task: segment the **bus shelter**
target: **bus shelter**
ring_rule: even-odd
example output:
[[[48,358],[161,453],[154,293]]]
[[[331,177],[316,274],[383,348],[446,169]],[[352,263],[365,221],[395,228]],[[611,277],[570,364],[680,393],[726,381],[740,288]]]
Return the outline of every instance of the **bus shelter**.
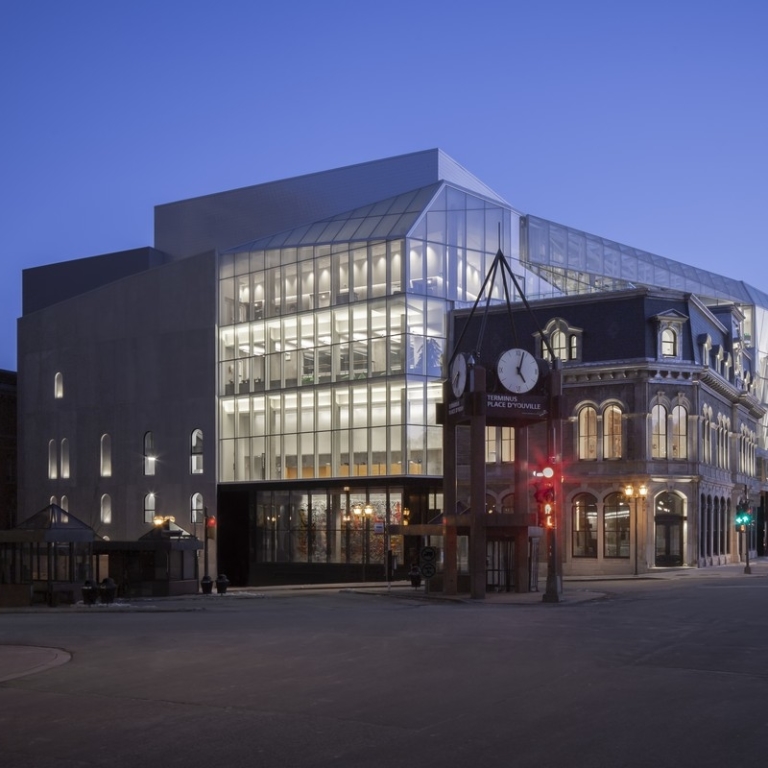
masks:
[[[28,605],[34,602],[46,602],[53,605],[63,602],[74,602],[78,599],[82,585],[91,575],[92,547],[97,535],[92,528],[56,504],[51,504],[12,529],[0,531],[0,605]]]

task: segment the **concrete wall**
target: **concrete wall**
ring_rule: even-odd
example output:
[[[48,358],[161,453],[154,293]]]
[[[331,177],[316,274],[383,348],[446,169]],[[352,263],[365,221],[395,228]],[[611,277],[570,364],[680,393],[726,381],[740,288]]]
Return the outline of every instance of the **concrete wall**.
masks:
[[[212,252],[142,272],[23,317],[19,322],[19,416],[22,427],[19,443],[19,520],[25,519],[49,503],[49,497],[67,495],[69,511],[113,540],[133,540],[152,527],[144,523],[143,500],[146,492],[157,492],[157,513],[175,516],[178,524],[190,531],[189,499],[193,492],[202,492],[206,504],[215,505],[215,379],[215,323],[216,261]],[[53,438],[59,450],[63,437],[70,443],[70,478],[48,479],[48,442]],[[195,427],[204,430],[204,475],[190,475],[190,434]],[[143,439],[146,431],[153,431],[158,454],[156,476],[143,475]],[[112,437],[112,477],[100,477],[100,437],[106,432]],[[112,525],[99,523],[101,496],[108,492],[112,498]],[[64,398],[54,398],[55,373],[62,373]]]

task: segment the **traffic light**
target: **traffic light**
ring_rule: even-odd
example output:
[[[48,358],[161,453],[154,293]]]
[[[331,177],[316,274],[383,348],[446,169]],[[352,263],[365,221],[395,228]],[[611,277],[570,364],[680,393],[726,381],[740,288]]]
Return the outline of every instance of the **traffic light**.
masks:
[[[212,540],[216,540],[216,532],[217,522],[215,516],[210,516],[206,515],[205,522],[205,533],[206,539]]]
[[[536,484],[534,495],[535,500],[540,506],[554,503],[555,497],[554,485],[550,482],[548,483],[542,483]]]
[[[539,516],[539,526],[547,528],[555,528],[555,498],[554,469],[549,466],[545,466],[534,474],[539,480],[534,486],[534,498],[537,504]]]
[[[744,504],[739,504],[737,507],[737,513],[735,517],[735,524],[743,530],[745,526],[750,525],[752,521],[751,508]]]
[[[543,505],[541,527],[548,528],[555,528],[555,511],[554,504],[546,503]]]

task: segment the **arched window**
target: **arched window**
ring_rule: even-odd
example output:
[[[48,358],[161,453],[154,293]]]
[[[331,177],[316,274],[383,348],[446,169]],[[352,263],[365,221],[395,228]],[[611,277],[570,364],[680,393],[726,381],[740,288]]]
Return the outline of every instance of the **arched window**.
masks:
[[[597,460],[597,413],[595,408],[591,406],[585,406],[579,411],[578,418],[578,454],[580,460]]]
[[[70,476],[70,462],[69,443],[67,438],[61,439],[60,450],[60,477],[67,480]]]
[[[68,497],[65,495],[63,495],[60,502],[59,507],[60,505],[61,509],[65,511],[69,511],[68,502]]]
[[[100,440],[100,475],[103,477],[111,477],[112,473],[111,439],[110,434],[104,433]]]
[[[155,474],[156,454],[153,433],[149,431],[144,434],[144,474],[150,476]]]
[[[567,338],[564,332],[558,329],[553,332],[550,337],[550,343],[556,358],[564,361],[568,359],[568,353]]]
[[[597,524],[597,498],[587,493],[580,493],[574,497],[572,504],[572,537],[573,557],[597,557],[597,543],[598,539]]]
[[[701,439],[702,461],[708,463],[712,463],[712,438],[711,409],[707,406],[703,407],[701,421]]]
[[[677,357],[677,333],[671,328],[664,328],[661,333],[661,341],[662,357]]]
[[[101,522],[105,524],[111,524],[112,520],[112,506],[110,494],[105,494],[101,496],[100,517]]]
[[[688,415],[687,410],[683,405],[676,405],[672,411],[672,443],[671,447],[673,459],[687,459],[688,455],[687,446],[687,419]]]
[[[203,473],[203,432],[200,428],[193,430],[191,438],[190,470],[192,474],[199,474]]]
[[[54,379],[54,395],[55,399],[59,399],[63,398],[63,376],[60,372],[56,372]]]
[[[609,558],[630,558],[630,509],[623,493],[611,493],[604,499],[604,517],[603,521],[604,535],[604,557]]]
[[[610,405],[605,410],[603,414],[603,459],[620,459],[622,456],[622,410],[616,405]]]
[[[667,458],[667,410],[662,404],[657,404],[652,407],[651,416],[651,457],[657,459],[663,459]]]
[[[58,475],[57,458],[57,448],[55,440],[51,439],[48,445],[48,475],[49,479],[57,479]]]
[[[57,497],[55,496],[51,496],[49,500],[49,503],[53,505],[57,504]]]
[[[204,520],[204,507],[202,494],[196,493],[192,495],[190,504],[191,510],[191,523],[202,523]]]
[[[156,501],[154,493],[150,493],[144,496],[144,519],[145,523],[153,523],[156,512]]]
[[[572,326],[562,318],[552,318],[540,332],[535,335],[539,338],[541,357],[545,359],[551,360],[553,356],[557,359],[564,361],[578,361],[581,357],[581,341],[583,330]]]

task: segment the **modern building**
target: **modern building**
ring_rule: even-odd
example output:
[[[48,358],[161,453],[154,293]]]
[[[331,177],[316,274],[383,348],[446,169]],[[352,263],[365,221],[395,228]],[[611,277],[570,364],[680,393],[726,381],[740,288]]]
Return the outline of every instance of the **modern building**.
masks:
[[[426,525],[443,515],[443,431],[436,418],[451,350],[451,312],[473,305],[500,248],[528,299],[546,307],[548,333],[563,360],[566,385],[602,381],[600,370],[645,381],[648,394],[623,401],[593,385],[567,415],[578,423],[583,407],[593,407],[595,430],[642,413],[655,425],[666,407],[673,433],[677,406],[685,402],[690,440],[708,418],[717,440],[732,446],[728,460],[705,482],[699,460],[685,468],[695,494],[668,484],[678,465],[659,465],[651,440],[641,449],[633,427],[626,427],[627,455],[605,456],[605,440],[580,462],[599,469],[600,482],[572,487],[598,510],[583,513],[604,532],[596,540],[605,552],[607,494],[621,492],[627,482],[646,482],[651,510],[679,491],[686,524],[683,565],[708,565],[739,557],[732,538],[718,557],[701,557],[698,543],[710,509],[733,509],[746,485],[755,504],[765,489],[767,324],[768,296],[745,284],[521,213],[440,150],[430,150],[158,206],[155,210],[155,246],[25,270],[19,336],[19,521],[49,503],[60,504],[110,540],[136,541],[163,518],[202,538],[205,512],[218,517],[217,564],[233,584],[382,578],[388,550],[402,569],[416,556],[421,540],[405,534],[405,524]],[[578,340],[587,324],[579,307],[607,301],[614,291],[639,303],[636,332],[618,303],[589,334],[614,340],[597,355],[582,360]],[[488,435],[488,463],[508,478],[505,497],[514,486],[515,429]],[[658,364],[706,390],[725,398],[717,408],[703,396],[675,396]],[[658,358],[652,324],[676,332],[682,359]],[[653,322],[643,313],[653,302],[633,290],[647,288],[654,296],[670,289]],[[605,559],[573,555],[574,570],[606,569]],[[739,465],[733,445],[749,445],[750,464]],[[489,286],[493,302],[503,302],[502,285]],[[633,350],[624,342],[636,333],[644,343]]]

